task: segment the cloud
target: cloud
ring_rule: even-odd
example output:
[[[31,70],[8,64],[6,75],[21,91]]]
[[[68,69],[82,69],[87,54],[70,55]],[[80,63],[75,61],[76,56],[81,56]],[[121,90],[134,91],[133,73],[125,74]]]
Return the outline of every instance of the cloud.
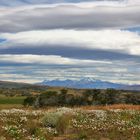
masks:
[[[38,4],[48,4],[63,3],[74,3],[85,2],[85,0],[11,0],[13,1],[5,0],[1,0],[0,3],[1,6],[19,6],[23,5]],[[125,0],[105,0],[107,1],[103,0],[86,0],[86,2],[94,2],[98,4],[107,3],[107,4],[110,3],[108,4],[112,3],[116,3],[124,1]]]
[[[127,3],[125,4],[131,5],[135,5],[140,4],[140,1],[138,0],[125,0],[123,1]]]
[[[98,63],[99,64],[111,64],[111,62],[105,61],[101,61],[89,60],[85,60],[75,59],[65,58],[60,56],[50,55],[52,56],[40,55],[0,55],[0,62],[5,62],[18,63],[33,64],[31,63],[35,64],[39,64],[52,65],[72,65],[83,66],[90,65]]]
[[[10,55],[6,54],[4,55],[0,55],[0,79],[3,80],[9,80],[21,82],[29,82],[33,83],[37,82],[42,81],[45,79],[50,79],[50,80],[58,78],[59,79],[80,79],[83,77],[91,77],[97,79],[104,80],[112,82],[135,84],[139,84],[140,75],[139,77],[140,66],[139,68],[140,62],[135,62],[135,60],[112,60],[108,61],[106,60],[98,61],[100,60],[75,59],[58,56],[50,55]],[[2,64],[4,63],[5,65]]]
[[[2,66],[0,72],[0,79],[3,80],[8,80],[17,81],[21,82],[21,81],[34,83],[37,82],[42,81],[45,79],[46,79],[50,80],[58,78],[59,79],[79,79],[85,77],[91,77],[97,79],[115,82],[122,83],[128,83],[133,84],[131,83],[139,84],[139,80],[140,78],[139,73],[140,67],[139,69],[139,64],[135,64],[135,62],[117,61],[110,61],[113,63],[96,63],[88,65],[80,65],[80,67],[77,65],[68,65],[64,67],[61,65],[55,65],[49,66],[45,64],[41,65],[38,63],[28,65],[14,66],[15,65],[10,66],[9,64],[6,66]],[[11,56],[11,60],[13,58],[15,58]],[[0,64],[1,66],[1,61]]]
[[[57,46],[61,48],[60,46],[65,46],[64,49],[77,48],[88,50],[101,50],[112,51],[121,53],[125,54],[134,55],[140,56],[140,46],[139,48],[140,40],[140,36],[136,33],[131,32],[127,31],[115,30],[103,30],[95,31],[89,30],[91,31],[81,30],[48,30],[44,31],[36,31],[22,32],[10,34],[11,33],[1,34],[1,38],[3,38],[7,40],[6,42],[2,43],[0,50],[1,49],[11,48],[16,47],[14,46],[22,48],[22,47],[27,48],[31,47],[32,48],[40,48],[40,46],[44,46],[45,49],[50,48],[54,47],[52,46]]]
[[[0,3],[1,6],[19,6],[23,5],[38,4],[48,4],[63,3],[82,3],[80,2],[84,3],[85,1],[86,0],[83,0],[11,0],[13,1],[5,0],[1,0]],[[119,3],[132,4],[130,5],[135,4],[139,4],[140,2],[139,0],[87,0],[86,1],[86,2],[93,2],[99,5],[104,4],[117,4]]]
[[[0,80],[9,80],[23,82],[30,82],[32,83],[41,81],[45,79],[79,79],[82,77],[92,77],[98,79],[114,82],[129,83],[135,83],[139,84],[140,80],[139,72],[140,70],[140,35],[138,31],[140,26],[140,0],[87,0],[86,2],[82,0],[11,0],[0,0]]]
[[[0,74],[1,79],[8,81],[12,81],[11,80],[15,82],[19,82],[32,83],[36,83],[41,81],[39,79],[35,79],[31,76],[27,76],[23,74]]]
[[[127,61],[132,60],[136,60],[134,61],[139,62],[140,58],[140,56],[136,55],[125,54],[121,52],[117,52],[108,50],[104,50],[94,49],[93,50],[84,48],[76,47],[60,46],[54,45],[56,46],[50,46],[46,48],[46,47],[39,45],[39,47],[33,47],[35,46],[29,47],[21,47],[19,46],[12,48],[13,47],[5,49],[0,49],[0,54],[27,54],[44,55],[58,55],[64,57],[80,59],[98,60],[125,60]]]
[[[30,30],[54,29],[88,29],[95,29],[116,28],[123,28],[139,26],[140,24],[140,4],[134,4],[134,2],[129,4],[122,3],[116,2],[103,1],[101,2],[94,2],[78,3],[76,4],[72,3],[56,4],[40,5],[16,7],[13,8],[9,7],[10,8],[4,7],[0,8],[0,31],[3,32],[18,32]]]

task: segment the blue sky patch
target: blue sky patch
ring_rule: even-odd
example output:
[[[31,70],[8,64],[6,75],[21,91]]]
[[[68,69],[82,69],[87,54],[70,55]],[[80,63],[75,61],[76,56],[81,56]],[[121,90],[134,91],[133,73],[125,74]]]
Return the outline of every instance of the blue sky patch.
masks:
[[[0,38],[0,43],[7,41],[5,40],[7,39],[4,39]]]

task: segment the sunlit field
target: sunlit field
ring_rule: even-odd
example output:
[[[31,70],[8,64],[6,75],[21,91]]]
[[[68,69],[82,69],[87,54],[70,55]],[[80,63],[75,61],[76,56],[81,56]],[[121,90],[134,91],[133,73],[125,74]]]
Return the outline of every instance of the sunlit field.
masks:
[[[29,108],[13,109],[2,109],[1,107],[0,114],[0,140],[19,140],[17,139],[24,140],[140,140],[140,109],[134,109],[138,106],[129,106],[121,109],[120,105],[118,110],[116,105],[113,106],[103,107],[89,107],[71,108],[67,108],[63,107],[61,108],[39,109],[37,110]]]
[[[8,105],[17,104],[18,105],[23,104],[25,97],[0,97],[0,105],[7,104],[5,105],[10,104]]]
[[[123,104],[105,105],[86,105],[66,107],[60,107],[59,105],[53,106],[44,106],[36,108],[34,105],[29,106],[23,104],[26,97],[19,96],[7,97],[1,94],[0,103],[0,140],[140,140],[140,105]],[[84,96],[84,100],[88,97]],[[67,94],[65,98],[69,99],[68,98]],[[47,93],[44,95],[48,95],[48,91]],[[44,100],[47,101],[48,99]]]

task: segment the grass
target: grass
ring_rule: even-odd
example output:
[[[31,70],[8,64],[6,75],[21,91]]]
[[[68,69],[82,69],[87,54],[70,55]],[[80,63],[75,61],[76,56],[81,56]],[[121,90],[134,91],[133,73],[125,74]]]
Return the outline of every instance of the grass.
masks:
[[[24,109],[24,106],[21,104],[0,104],[0,110],[5,109],[12,109],[14,108],[19,109]]]
[[[112,105],[100,106],[83,106],[79,107],[80,109],[89,110],[109,110],[113,109],[114,110],[118,109],[125,110],[139,110],[140,112],[140,105],[136,105],[126,104],[116,104]]]
[[[23,104],[23,100],[24,102],[25,97],[0,97],[0,105],[5,105],[3,104],[8,105],[19,104],[19,105]]]
[[[0,139],[11,140],[13,139],[18,140],[20,139],[25,140],[33,139],[36,140],[106,140],[140,140],[140,111],[138,110],[91,110],[79,108],[56,108],[52,109],[47,110],[47,109],[42,110],[24,109],[6,109],[0,111]],[[55,125],[46,125],[46,121],[43,120],[47,118],[47,124],[51,124],[55,121]]]

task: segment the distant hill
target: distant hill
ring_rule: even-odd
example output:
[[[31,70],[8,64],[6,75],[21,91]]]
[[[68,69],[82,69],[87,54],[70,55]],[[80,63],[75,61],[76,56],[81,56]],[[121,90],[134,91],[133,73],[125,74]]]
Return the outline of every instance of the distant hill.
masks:
[[[16,89],[45,89],[48,87],[46,86],[34,84],[22,83],[12,82],[4,81],[0,81],[0,88]]]
[[[140,85],[129,85],[114,83],[108,82],[106,81],[96,80],[92,78],[83,78],[79,80],[57,80],[59,79],[53,80],[44,80],[43,82],[35,84],[21,83],[14,82],[0,81],[0,88],[15,89],[21,89],[42,90],[51,89],[51,87],[57,88],[58,87],[81,89],[95,89],[93,88],[100,89],[104,89],[111,88],[120,90],[120,89],[124,90],[139,91],[140,91]]]
[[[110,88],[117,89],[132,90],[140,91],[140,85],[129,85],[114,83],[106,81],[96,80],[92,78],[82,78],[84,79],[76,80],[58,80],[60,79],[53,80],[49,81],[51,80],[45,80],[42,82],[38,84],[42,85],[46,85],[56,87],[66,87],[70,88],[83,89],[94,89],[92,88],[101,89],[105,89]]]
[[[131,90],[134,91],[132,90],[140,91],[140,85],[128,85],[130,86],[126,86],[122,89],[127,90]]]

